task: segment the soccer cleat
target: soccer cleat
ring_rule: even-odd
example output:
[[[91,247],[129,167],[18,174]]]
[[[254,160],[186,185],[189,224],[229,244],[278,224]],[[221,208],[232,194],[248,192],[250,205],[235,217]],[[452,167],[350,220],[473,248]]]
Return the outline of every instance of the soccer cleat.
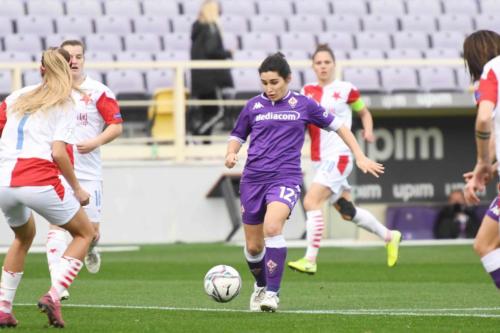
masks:
[[[95,274],[99,272],[101,263],[101,258],[99,253],[96,248],[97,247],[92,247],[87,254],[84,259],[85,265],[89,273]]]
[[[62,301],[69,300],[70,296],[69,292],[67,291],[69,290],[65,290],[61,293],[60,300]]]
[[[260,304],[260,307],[261,311],[268,312],[276,312],[277,309],[279,304],[279,297],[275,294],[266,293],[263,299]]]
[[[49,321],[49,325],[59,328],[63,328],[65,324],[63,318],[62,319],[61,306],[60,301],[54,301],[48,292],[38,301],[38,307],[40,311],[46,313]]]
[[[305,257],[296,261],[292,261],[288,262],[288,266],[292,269],[299,272],[304,273],[311,275],[315,274],[317,271],[317,264],[310,261],[306,258]]]
[[[402,236],[400,232],[396,230],[393,231],[391,231],[392,236],[391,241],[390,241],[386,244],[387,254],[387,264],[390,268],[391,267],[395,266],[398,260],[398,256],[400,241],[401,243]]]
[[[251,293],[250,304],[250,311],[261,311],[260,305],[265,296],[266,288],[267,287],[258,287],[257,284],[254,284],[254,290],[252,294]]]
[[[0,328],[12,327],[16,327],[18,323],[18,322],[15,318],[11,313],[6,313],[2,311],[0,311]]]

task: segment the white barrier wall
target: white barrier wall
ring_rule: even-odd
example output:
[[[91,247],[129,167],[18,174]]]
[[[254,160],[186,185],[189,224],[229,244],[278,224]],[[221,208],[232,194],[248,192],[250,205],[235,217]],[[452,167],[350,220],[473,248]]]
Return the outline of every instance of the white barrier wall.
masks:
[[[104,171],[104,199],[103,222],[101,226],[101,244],[132,244],[190,242],[206,242],[223,241],[231,230],[231,223],[223,199],[206,199],[206,194],[221,174],[228,171],[221,165],[186,165],[172,164],[157,161],[149,162],[117,162],[105,164]],[[304,223],[301,207],[296,207],[285,230],[285,236],[290,239],[299,238],[304,230]],[[0,245],[8,245],[12,240],[12,232],[8,227],[2,214],[0,212]],[[41,217],[37,216],[37,234],[34,244],[44,244],[48,224]],[[241,229],[233,239],[238,240],[243,239]]]

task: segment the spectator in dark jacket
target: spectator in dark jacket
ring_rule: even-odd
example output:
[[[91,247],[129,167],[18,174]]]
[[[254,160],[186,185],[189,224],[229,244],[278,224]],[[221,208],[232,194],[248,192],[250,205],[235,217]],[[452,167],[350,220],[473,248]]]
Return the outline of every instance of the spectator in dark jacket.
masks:
[[[466,206],[463,192],[458,190],[451,192],[448,198],[448,204],[441,209],[437,218],[434,229],[435,238],[442,239],[465,238],[474,238],[476,235],[480,225],[480,222],[475,213],[475,208]]]
[[[217,1],[213,0],[205,0],[202,5],[197,21],[193,23],[191,34],[192,45],[191,46],[191,60],[222,60],[231,58],[232,53],[224,48],[221,30],[219,24],[219,5]],[[202,100],[213,100],[222,99],[222,88],[233,87],[233,81],[229,69],[193,69],[191,80],[191,94],[196,98]],[[222,106],[216,105],[201,106],[200,111],[201,124],[194,129],[192,134],[205,135],[210,135],[215,124],[222,118],[224,110]]]

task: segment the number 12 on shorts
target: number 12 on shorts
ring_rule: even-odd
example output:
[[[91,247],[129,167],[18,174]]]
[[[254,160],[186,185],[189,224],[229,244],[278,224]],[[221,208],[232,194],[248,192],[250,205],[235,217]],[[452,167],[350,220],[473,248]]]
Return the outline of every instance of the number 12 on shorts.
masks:
[[[284,199],[289,202],[293,204],[297,201],[298,197],[298,193],[300,193],[300,188],[298,185],[295,189],[283,186],[280,186],[280,198]]]

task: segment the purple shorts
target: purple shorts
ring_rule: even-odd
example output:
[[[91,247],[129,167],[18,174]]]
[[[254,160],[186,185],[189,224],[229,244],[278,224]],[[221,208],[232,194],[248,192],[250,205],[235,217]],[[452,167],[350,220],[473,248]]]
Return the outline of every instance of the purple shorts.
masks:
[[[284,203],[289,207],[291,212],[299,199],[301,190],[299,185],[286,183],[259,184],[245,183],[240,183],[240,194],[242,218],[243,224],[257,225],[263,223],[268,204],[276,201]]]
[[[489,207],[486,213],[487,216],[498,222],[499,220],[500,207],[499,206],[499,197],[497,196],[492,202]]]

